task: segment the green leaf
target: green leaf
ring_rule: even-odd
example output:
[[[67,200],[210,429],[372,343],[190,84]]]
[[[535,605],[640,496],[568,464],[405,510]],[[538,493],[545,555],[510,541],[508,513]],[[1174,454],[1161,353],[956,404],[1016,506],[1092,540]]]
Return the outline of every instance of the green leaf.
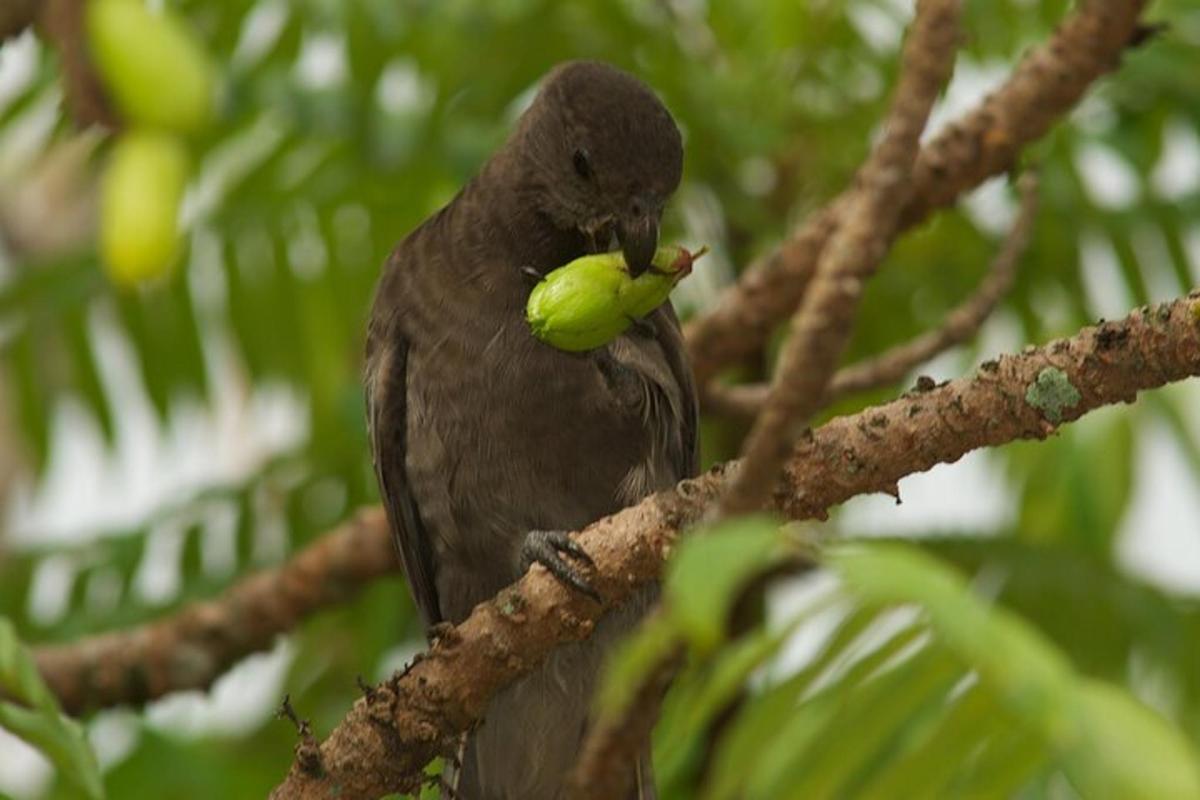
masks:
[[[1081,737],[1064,755],[1067,774],[1083,796],[1100,800],[1194,800],[1200,797],[1200,763],[1195,752],[1184,737],[1165,720],[1117,687],[1101,681],[1089,680],[1083,682],[1076,694],[1076,709]]]
[[[1022,713],[1042,718],[1049,731],[1061,732],[1066,723],[1059,699],[1072,678],[1070,663],[1041,635],[1012,615],[989,607],[970,593],[964,581],[952,569],[912,547],[903,545],[882,544],[836,548],[830,556],[851,591],[868,603],[883,605],[915,603],[928,614],[930,624],[941,640],[981,672],[981,676],[1004,695],[1008,703]]]
[[[40,711],[57,711],[57,701],[43,682],[35,662],[18,639],[15,628],[9,619],[0,617],[0,683],[6,695],[13,699]]]
[[[806,608],[776,629],[760,629],[753,631],[716,652],[711,662],[688,671],[687,676],[678,680],[658,725],[654,761],[656,777],[660,785],[685,785],[694,769],[703,766],[696,762],[703,754],[698,732],[705,731],[718,715],[729,707],[752,675],[780,650],[800,625],[809,620],[825,604],[816,604]]]
[[[740,797],[748,772],[771,771],[771,763],[759,764],[771,745],[787,729],[788,740],[795,746],[816,729],[828,723],[835,711],[839,688],[855,686],[913,643],[921,629],[911,626],[890,634],[874,644],[865,654],[854,655],[852,651],[861,641],[870,625],[876,621],[876,616],[857,609],[846,617],[810,664],[780,683],[751,697],[736,724],[732,726],[716,755],[706,797],[722,799]],[[815,697],[800,702],[817,681],[827,677],[830,672],[836,673]],[[776,758],[786,761],[790,754],[783,752]],[[805,719],[797,716],[800,708],[805,708]]]
[[[716,647],[724,637],[729,615],[742,590],[752,578],[799,557],[800,549],[796,540],[775,519],[765,516],[750,516],[722,522],[707,530],[698,530],[685,537],[668,565],[664,590],[664,599],[672,616],[693,648],[702,653]]]
[[[968,688],[959,696],[948,701],[945,714],[919,736],[914,737],[906,744],[905,751],[878,770],[861,792],[861,797],[881,800],[922,796],[935,797],[950,796],[949,787],[969,762],[970,756],[980,749],[979,732],[993,726],[1002,712],[990,695],[976,684]]]
[[[961,664],[937,648],[925,647],[899,665],[878,674],[856,691],[837,693],[839,709],[809,748],[802,748],[793,753],[780,781],[759,796],[767,798],[849,797],[858,794],[854,785],[887,761],[891,749],[916,726],[943,709],[948,689],[964,674]],[[776,747],[790,749],[791,743],[781,734]]]
[[[635,634],[624,641],[607,662],[601,684],[596,696],[595,706],[599,716],[615,716],[620,714],[630,703],[647,676],[674,649],[679,645],[679,635],[673,619],[664,614],[651,615],[639,628]]]
[[[33,659],[18,639],[12,623],[6,618],[0,618],[0,695],[12,698],[0,700],[0,725],[40,750],[52,761],[61,773],[83,791],[88,798],[104,798],[99,768],[80,725],[61,714],[56,700],[42,680]]]
[[[886,605],[915,602],[927,615],[933,633],[977,670],[983,687],[994,691],[1006,710],[1050,748],[1084,796],[1104,798],[1200,798],[1200,776],[1197,759],[1183,735],[1117,686],[1079,676],[1054,645],[1013,613],[986,605],[971,594],[964,582],[949,569],[911,546],[895,544],[837,547],[831,557],[850,590],[868,602]],[[1026,751],[1031,765],[1040,759],[1034,751]]]

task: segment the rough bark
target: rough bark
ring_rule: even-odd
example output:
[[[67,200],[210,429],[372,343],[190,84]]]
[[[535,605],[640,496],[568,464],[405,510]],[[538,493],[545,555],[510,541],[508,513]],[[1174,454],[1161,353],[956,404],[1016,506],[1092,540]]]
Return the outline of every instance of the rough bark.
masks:
[[[1021,206],[1017,219],[976,291],[962,303],[951,310],[941,326],[892,347],[880,354],[839,369],[830,381],[821,404],[823,408],[845,396],[896,383],[910,372],[939,354],[972,338],[997,306],[1012,285],[1018,263],[1029,242],[1037,207],[1037,180],[1031,172],[1019,180]],[[766,382],[737,385],[710,385],[707,410],[726,415],[754,418],[765,404],[771,387]]]
[[[1138,24],[1145,0],[1083,0],[1046,43],[1034,48],[1023,58],[1007,81],[971,112],[947,127],[922,147],[913,170],[912,193],[899,217],[902,230],[922,222],[933,210],[951,205],[959,196],[989,178],[1012,170],[1022,149],[1039,138],[1076,103],[1093,81],[1115,68],[1126,48],[1141,41],[1146,29]],[[845,194],[809,217],[789,239],[758,264],[751,266],[711,309],[686,326],[685,334],[701,391],[720,369],[758,351],[775,327],[799,305],[823,248],[843,217]]]
[[[602,614],[657,577],[678,536],[705,513],[737,466],[732,464],[687,481],[588,527],[578,537],[597,564],[591,582],[604,599],[602,605],[567,589],[538,566],[441,637],[423,657],[358,700],[339,726],[315,749],[310,741],[272,797],[280,798],[372,797],[415,788],[429,759],[452,750],[459,734],[479,722],[491,695],[534,667],[558,644],[586,637]],[[1073,337],[983,364],[977,373],[829,423],[811,432],[794,450],[770,506],[794,519],[825,518],[829,508],[861,493],[884,492],[898,497],[898,481],[904,476],[955,461],[974,449],[1022,439],[1040,439],[1099,406],[1133,401],[1138,392],[1200,374],[1200,291],[1188,297],[1137,311],[1125,319],[1088,328]]]
[[[722,499],[721,510],[726,516],[757,510],[771,491],[795,440],[821,406],[826,389],[852,333],[866,282],[875,272],[895,239],[900,209],[911,193],[911,174],[922,131],[939,92],[950,75],[959,38],[960,3],[949,0],[925,0],[917,5],[916,17],[904,47],[899,84],[879,142],[860,171],[844,205],[844,224],[832,235],[817,262],[814,279],[792,321],[790,334],[780,353],[776,375],[763,408],[743,446],[743,466]]]
[[[366,511],[317,540],[279,568],[263,571],[237,583],[217,599],[191,604],[176,614],[135,629],[90,637],[67,644],[39,647],[35,657],[44,679],[68,713],[77,714],[92,708],[142,703],[173,691],[207,688],[232,665],[248,654],[270,648],[278,635],[292,629],[303,618],[320,609],[350,600],[374,579],[400,570],[382,510]]]

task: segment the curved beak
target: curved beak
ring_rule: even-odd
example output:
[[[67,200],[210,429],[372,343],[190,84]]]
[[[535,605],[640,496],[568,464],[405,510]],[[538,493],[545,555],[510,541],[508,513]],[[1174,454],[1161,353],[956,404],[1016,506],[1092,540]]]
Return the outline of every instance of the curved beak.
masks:
[[[616,235],[631,275],[636,278],[645,272],[650,266],[658,244],[659,224],[658,215],[642,207],[619,218],[616,227]]]

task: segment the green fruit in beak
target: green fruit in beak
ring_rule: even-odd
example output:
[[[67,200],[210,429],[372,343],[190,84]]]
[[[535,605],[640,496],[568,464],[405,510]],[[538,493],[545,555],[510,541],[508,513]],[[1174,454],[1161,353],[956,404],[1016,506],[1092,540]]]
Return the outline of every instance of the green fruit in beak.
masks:
[[[707,251],[704,247],[694,255],[682,247],[666,246],[658,249],[648,270],[637,278],[631,277],[621,252],[584,256],[552,271],[533,288],[526,306],[526,317],[533,334],[540,340],[561,350],[579,352],[604,346],[629,328],[635,319],[645,317],[665,302],[677,282],[690,273],[694,260]]]

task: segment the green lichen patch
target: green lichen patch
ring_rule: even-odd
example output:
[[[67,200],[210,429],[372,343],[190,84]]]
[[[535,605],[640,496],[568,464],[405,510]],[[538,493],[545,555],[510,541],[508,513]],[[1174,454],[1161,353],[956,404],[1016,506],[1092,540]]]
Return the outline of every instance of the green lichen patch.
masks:
[[[1054,424],[1060,423],[1063,418],[1063,409],[1072,408],[1080,402],[1081,396],[1063,371],[1054,367],[1047,367],[1039,372],[1035,381],[1028,385],[1025,397],[1027,403],[1042,413],[1046,420]]]

